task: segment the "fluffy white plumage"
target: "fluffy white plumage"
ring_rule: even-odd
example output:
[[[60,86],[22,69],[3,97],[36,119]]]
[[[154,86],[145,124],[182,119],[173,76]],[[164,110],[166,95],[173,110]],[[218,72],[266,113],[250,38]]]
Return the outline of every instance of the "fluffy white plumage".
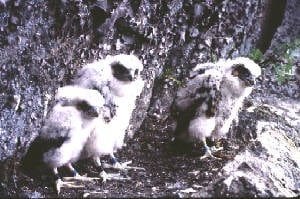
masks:
[[[74,81],[75,84],[87,88],[93,88],[98,90],[103,96],[105,100],[105,107],[108,111],[104,115],[105,120],[99,118],[95,129],[92,133],[86,144],[83,156],[94,157],[97,164],[101,164],[99,159],[101,155],[109,154],[114,159],[114,152],[122,147],[124,143],[124,139],[131,115],[134,108],[136,99],[142,91],[145,82],[140,78],[140,73],[143,69],[143,64],[136,56],[132,55],[121,54],[114,56],[108,56],[102,60],[94,62],[83,67],[79,72],[77,77]]]
[[[0,0],[0,4],[1,3],[4,5],[6,5],[6,2],[9,0]]]
[[[45,139],[62,137],[67,139],[60,147],[51,149],[43,155],[44,162],[49,166],[53,168],[63,166],[63,165],[77,161],[86,142],[91,132],[95,127],[96,123],[96,119],[100,113],[100,111],[104,104],[104,99],[96,90],[86,89],[74,86],[67,86],[59,88],[55,97],[57,102],[48,116],[42,129],[40,136]]]
[[[43,127],[38,137],[32,143],[23,161],[25,169],[29,170],[40,165],[46,165],[53,170],[57,180],[57,190],[59,193],[60,187],[59,183],[61,180],[58,174],[57,168],[63,166],[68,166],[76,176],[77,173],[71,164],[79,159],[83,148],[91,132],[95,127],[99,115],[101,116],[101,110],[104,104],[104,100],[98,91],[73,86],[64,86],[66,87],[59,88],[55,97],[56,98],[56,102],[52,109],[47,116]]]
[[[206,138],[211,137],[214,139],[218,139],[225,135],[228,132],[233,120],[238,121],[238,112],[242,105],[244,100],[252,91],[255,80],[261,73],[260,67],[250,59],[243,57],[239,57],[231,60],[221,60],[216,63],[210,63],[198,64],[191,72],[186,86],[179,89],[172,108],[177,114],[176,118],[177,122],[175,132],[175,137],[178,139],[187,139],[192,141],[197,140],[203,141],[207,154],[203,157],[212,156],[210,151],[206,143]]]
[[[109,55],[104,59],[88,64],[79,71],[77,76],[74,80],[74,84],[86,88],[91,88],[99,90],[103,95],[113,93],[113,95],[121,97],[128,95],[127,93],[127,89],[131,89],[133,81],[132,80],[122,79],[126,81],[119,80],[113,75],[121,75],[128,72],[128,76],[124,76],[123,78],[138,77],[139,74],[137,74],[143,70],[143,64],[136,56],[132,55],[122,54],[113,56]],[[124,70],[120,71],[114,70],[111,66],[112,64],[116,64],[119,63],[124,66]],[[134,83],[140,87],[136,88],[141,90],[141,86],[137,84],[135,79]]]

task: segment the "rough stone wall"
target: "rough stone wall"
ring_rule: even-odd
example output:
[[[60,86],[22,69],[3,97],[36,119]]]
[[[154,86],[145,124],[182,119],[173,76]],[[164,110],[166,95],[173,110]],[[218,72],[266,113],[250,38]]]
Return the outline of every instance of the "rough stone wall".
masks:
[[[289,43],[298,38],[299,40],[300,30],[300,12],[299,14],[300,6],[300,2],[295,0],[288,0],[286,3],[286,7],[281,25],[280,25],[275,33],[270,46],[269,47],[269,52],[277,48],[281,45],[285,43]]]
[[[70,83],[76,71],[86,63],[102,58],[109,54],[134,53],[142,59],[145,66],[143,77],[147,81],[143,93],[137,104],[137,109],[132,118],[131,133],[138,129],[145,117],[165,121],[169,116],[169,110],[176,88],[183,83],[188,70],[198,63],[249,54],[250,50],[254,48],[261,34],[261,26],[266,1],[260,0],[238,1],[220,0],[214,1],[182,0],[119,0],[115,1],[51,0],[9,0],[0,2],[0,152],[0,193],[13,195],[14,191],[16,162],[24,153],[30,142],[38,133],[48,109],[47,104],[51,103],[56,89],[60,86]],[[290,152],[299,149],[299,117],[281,119],[277,127],[274,122],[281,114],[260,105],[265,103],[279,110],[274,100],[278,97],[286,96],[296,100],[299,92],[296,82],[292,79],[287,85],[279,86],[273,78],[272,67],[264,65],[264,74],[250,99],[254,102],[254,111],[241,111],[239,125],[231,130],[232,144],[239,137],[246,142],[239,143],[242,152],[224,167],[215,181],[191,196],[229,196],[237,194],[241,196],[294,196],[299,195],[299,174],[299,160]],[[299,0],[287,0],[287,6],[282,24],[276,33],[270,49],[276,48],[276,43],[283,39],[289,41],[299,35]],[[272,138],[272,142],[283,147],[278,149],[270,145],[264,146],[266,138],[277,131],[282,133]],[[274,175],[268,171],[273,168],[286,172],[281,179],[274,179]],[[275,159],[278,155],[289,160],[291,168]],[[299,113],[291,111],[296,107],[292,107],[286,112],[291,115]],[[255,163],[260,163],[261,173],[257,170]],[[269,188],[272,183],[277,185],[273,189]],[[256,181],[255,177],[265,179]],[[147,131],[147,124],[142,127]],[[296,143],[289,146],[290,141]],[[282,152],[288,148],[287,154]],[[268,160],[268,164],[263,163]]]
[[[135,53],[143,60],[146,69],[143,76],[147,79],[146,92],[142,99],[141,107],[146,110],[151,94],[154,78],[163,74],[167,70],[171,70],[170,77],[181,80],[187,70],[199,62],[214,60],[220,57],[229,57],[247,53],[257,39],[260,24],[257,17],[261,14],[261,1],[251,1],[246,2],[234,1],[173,1],[93,1],[89,2],[81,1],[24,1],[12,0],[1,4],[1,53],[1,124],[0,128],[1,136],[1,142],[0,159],[3,160],[13,155],[18,145],[22,148],[37,134],[47,110],[46,105],[52,98],[57,87],[70,83],[74,74],[83,64],[103,57],[108,54],[127,53]],[[145,114],[133,117],[141,121],[145,118]],[[167,83],[172,84],[171,79],[165,79]]]

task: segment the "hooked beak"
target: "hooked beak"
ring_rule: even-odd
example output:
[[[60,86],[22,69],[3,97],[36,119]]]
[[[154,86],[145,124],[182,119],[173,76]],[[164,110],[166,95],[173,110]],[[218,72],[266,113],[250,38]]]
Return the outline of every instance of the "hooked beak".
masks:
[[[140,70],[136,69],[133,74],[132,77],[133,75],[133,81],[137,80],[137,79],[139,75],[139,71]]]
[[[254,85],[255,84],[255,80],[254,82],[253,78],[249,77],[247,77],[244,79],[245,85],[245,86],[249,87]]]
[[[129,81],[133,81],[134,79],[135,78],[131,75],[128,76]]]
[[[98,117],[100,113],[100,110],[98,108],[94,107],[90,107],[87,111],[87,115],[91,117]]]
[[[135,77],[134,75],[132,81],[138,80],[137,79],[138,76],[136,74]]]

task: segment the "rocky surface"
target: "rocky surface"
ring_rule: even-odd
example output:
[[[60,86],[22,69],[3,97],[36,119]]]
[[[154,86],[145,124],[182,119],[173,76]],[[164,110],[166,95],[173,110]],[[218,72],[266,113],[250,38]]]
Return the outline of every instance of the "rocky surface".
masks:
[[[299,148],[300,143],[298,138],[300,121],[299,108],[299,103],[292,101],[285,101],[277,100],[271,104],[265,103],[247,109],[247,113],[241,118],[243,124],[253,122],[254,124],[244,126],[242,127],[255,133],[247,144],[244,150],[237,154],[232,161],[227,162],[226,164],[216,176],[216,180],[203,190],[193,195],[197,197],[220,196],[228,196],[269,197],[296,197],[300,195],[299,178],[300,164],[299,159],[300,155]],[[251,121],[254,115],[257,121]],[[236,131],[242,134],[246,132]]]
[[[190,151],[179,154],[174,152],[170,145],[172,137],[172,119],[169,115],[169,108],[178,86],[182,84],[187,71],[198,63],[242,55],[246,56],[255,48],[264,33],[262,31],[269,1],[210,1],[180,0],[160,1],[140,0],[68,1],[34,1],[9,0],[0,2],[0,102],[1,118],[0,131],[0,196],[45,197],[56,196],[47,172],[37,179],[30,179],[19,170],[19,161],[28,146],[37,134],[48,109],[47,104],[52,101],[56,89],[71,82],[73,76],[82,65],[109,54],[134,53],[142,59],[145,66],[143,77],[147,82],[132,119],[131,132],[127,139],[127,145],[116,155],[123,161],[132,160],[134,166],[144,167],[146,171],[129,171],[123,174],[132,179],[127,181],[110,181],[104,184],[99,181],[80,183],[83,187],[75,189],[63,189],[61,197],[148,197],[171,196],[187,197],[228,196],[299,196],[300,187],[299,154],[299,131],[300,127],[299,104],[299,83],[293,75],[287,80],[279,84],[274,70],[274,65],[287,62],[286,57],[277,50],[282,43],[294,41],[299,35],[299,2],[295,0],[287,0],[282,22],[275,34],[264,38],[272,43],[261,63],[263,74],[240,114],[239,123],[232,126],[227,139],[220,140],[225,149],[217,154],[223,160],[198,159],[202,153],[200,144],[191,147]],[[76,166],[80,173],[85,173],[89,176],[97,176],[96,170],[90,160],[81,160]],[[297,53],[297,47],[292,49]]]

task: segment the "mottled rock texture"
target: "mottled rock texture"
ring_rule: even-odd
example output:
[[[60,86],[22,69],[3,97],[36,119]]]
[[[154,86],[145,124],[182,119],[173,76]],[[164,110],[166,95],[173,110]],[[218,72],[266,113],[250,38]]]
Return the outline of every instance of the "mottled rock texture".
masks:
[[[274,50],[284,42],[291,42],[299,37],[299,1],[293,0],[283,1],[281,12],[284,19],[279,18],[276,24],[272,26],[273,34],[262,32],[269,16],[272,1],[262,0],[233,1],[223,0],[183,0],[156,1],[148,0],[94,0],[90,1],[76,0],[9,0],[0,2],[0,151],[0,196],[47,197],[56,196],[46,175],[37,180],[31,180],[19,171],[19,161],[29,145],[39,131],[57,88],[70,83],[76,71],[85,64],[104,57],[109,54],[134,53],[142,59],[145,67],[143,77],[147,82],[132,119],[131,132],[128,138],[127,146],[116,155],[122,159],[132,159],[134,164],[145,167],[146,172],[130,172],[133,181],[85,184],[85,189],[63,190],[62,197],[81,197],[85,194],[94,197],[123,197],[192,196],[299,196],[299,158],[295,157],[299,148],[299,106],[291,107],[299,101],[299,84],[293,76],[281,85],[276,79],[273,65],[282,59],[271,59]],[[228,139],[223,141],[224,151],[219,155],[223,157],[222,161],[208,160],[200,161],[199,146],[193,149],[197,153],[173,154],[169,147],[172,136],[171,127],[172,120],[169,109],[178,85],[184,83],[184,78],[189,70],[198,63],[249,54],[251,50],[261,46],[263,37],[269,60],[261,63],[264,71],[255,90],[248,100],[250,105],[241,111],[239,124],[232,126]],[[76,164],[80,172],[90,175],[97,175],[91,163],[87,161]]]

